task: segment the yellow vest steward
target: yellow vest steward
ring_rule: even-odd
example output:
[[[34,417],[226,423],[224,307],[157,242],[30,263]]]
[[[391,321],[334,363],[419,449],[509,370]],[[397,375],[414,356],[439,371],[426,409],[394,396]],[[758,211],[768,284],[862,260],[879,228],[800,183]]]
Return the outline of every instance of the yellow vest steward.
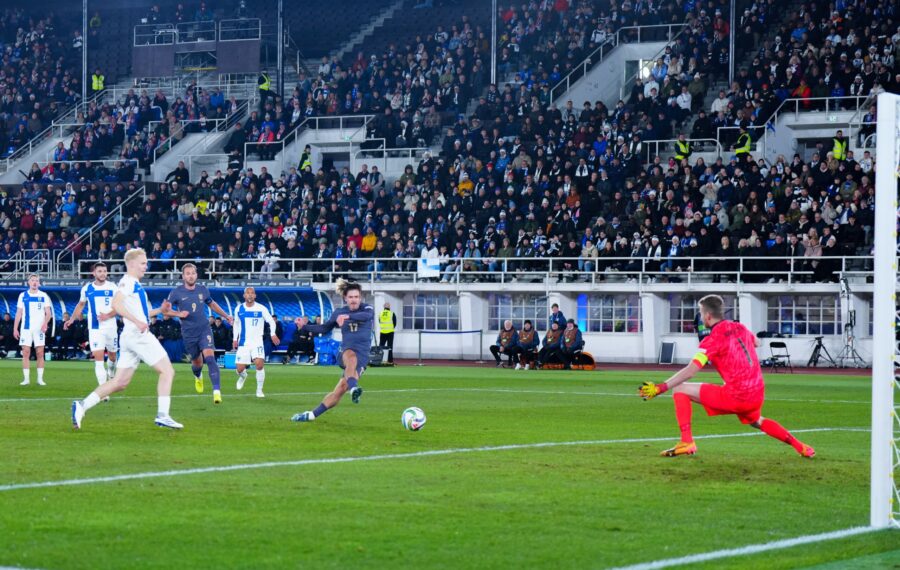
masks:
[[[845,160],[847,152],[847,143],[846,139],[842,140],[835,138],[833,140],[833,147],[832,151],[833,155],[836,160]]]
[[[269,77],[267,73],[263,73],[262,75],[264,79],[263,83],[259,85],[259,89],[262,90],[268,91],[270,90],[271,82]]]
[[[687,158],[691,155],[690,144],[688,141],[676,141],[677,152],[675,156],[676,160],[681,160]]]
[[[746,154],[750,152],[752,143],[750,135],[746,133],[741,134],[736,144],[735,153],[739,155],[742,154]]]
[[[101,75],[93,74],[92,77],[92,87],[94,91],[99,91],[104,89],[105,76]]]
[[[382,334],[390,333],[394,333],[393,315],[390,310],[385,310],[380,313],[379,320],[379,329]]]

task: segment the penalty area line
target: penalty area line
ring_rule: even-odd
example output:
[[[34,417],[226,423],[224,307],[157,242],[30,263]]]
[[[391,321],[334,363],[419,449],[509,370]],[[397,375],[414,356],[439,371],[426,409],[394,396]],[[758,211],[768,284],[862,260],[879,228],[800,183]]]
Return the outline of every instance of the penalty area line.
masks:
[[[815,543],[842,539],[882,530],[874,527],[851,527],[844,529],[812,535],[807,535],[764,543],[685,556],[614,568],[610,570],[656,570],[689,564],[703,563],[721,559],[746,556],[776,550]]]
[[[327,458],[320,458],[205,467],[162,471],[141,472],[137,473],[74,479],[0,485],[0,492],[4,492],[28,489],[73,486],[199,474],[272,468],[403,459],[487,452],[559,447],[668,442],[673,441],[671,436],[661,437],[528,443],[462,448],[450,448],[415,452]],[[868,432],[868,428],[842,427],[824,428],[795,429],[792,433],[839,432]],[[696,439],[707,440],[746,437],[756,437],[764,435],[760,432],[742,432],[727,434],[714,434],[694,437]]]

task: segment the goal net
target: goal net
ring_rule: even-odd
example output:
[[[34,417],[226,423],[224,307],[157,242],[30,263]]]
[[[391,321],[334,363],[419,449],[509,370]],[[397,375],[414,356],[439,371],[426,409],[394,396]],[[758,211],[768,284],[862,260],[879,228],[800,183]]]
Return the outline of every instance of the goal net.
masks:
[[[876,195],[874,249],[874,267],[872,399],[872,444],[870,524],[878,528],[891,527],[900,528],[900,446],[900,418],[897,404],[900,400],[900,342],[898,338],[900,315],[897,304],[897,292],[900,287],[897,264],[898,250],[897,228],[900,215],[898,208],[898,180],[900,173],[900,96],[882,92],[877,99],[876,161]]]

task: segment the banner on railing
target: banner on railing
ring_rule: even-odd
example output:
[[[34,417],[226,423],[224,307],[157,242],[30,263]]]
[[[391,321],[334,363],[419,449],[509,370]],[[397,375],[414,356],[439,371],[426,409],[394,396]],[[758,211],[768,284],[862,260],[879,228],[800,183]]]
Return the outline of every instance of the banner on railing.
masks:
[[[421,279],[440,278],[440,263],[438,259],[428,258],[420,258],[418,262],[418,277]]]

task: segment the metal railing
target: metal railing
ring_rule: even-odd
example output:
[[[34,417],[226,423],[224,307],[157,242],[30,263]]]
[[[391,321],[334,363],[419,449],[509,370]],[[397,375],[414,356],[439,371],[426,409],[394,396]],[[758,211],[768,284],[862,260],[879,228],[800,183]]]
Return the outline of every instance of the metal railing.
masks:
[[[184,22],[176,24],[176,32],[175,43],[180,44],[202,42],[212,42],[216,41],[216,23],[212,21],[195,21],[193,22]]]
[[[261,20],[257,18],[244,18],[240,19],[220,20],[218,28],[218,41],[221,42],[247,40],[261,40]]]
[[[43,275],[52,275],[54,270],[51,251],[47,249],[24,249],[17,252],[10,258],[6,260],[0,260],[0,274],[2,274],[5,281],[20,279],[24,281],[30,273],[37,273]]]
[[[217,119],[204,119],[182,120],[175,121],[182,126],[183,135],[204,133],[208,134],[221,132],[222,127],[226,124],[228,118],[221,118]],[[156,147],[153,152],[153,162],[155,163],[158,158],[173,147],[178,141],[173,137],[169,137],[161,144]],[[159,126],[167,126],[171,123],[164,121],[150,121],[147,126],[148,132],[153,132]],[[206,130],[195,131],[189,130],[188,126],[195,124],[212,126]]]
[[[609,53],[621,43],[632,43],[646,41],[664,41],[671,43],[683,30],[685,24],[665,24],[645,26],[628,26],[621,28],[593,51],[580,63],[575,67],[551,89],[550,94],[551,101],[555,101],[570,89],[572,84],[585,75],[594,67],[602,62]],[[661,32],[665,28],[665,37],[662,39],[655,37],[647,39],[648,32]],[[673,36],[673,31],[678,28],[678,34]]]
[[[105,96],[106,90],[96,93],[86,101],[77,103],[68,108],[54,119],[49,126],[29,140],[28,143],[17,149],[6,158],[0,161],[0,174],[4,173],[9,171],[15,163],[29,156],[39,144],[44,142],[54,134],[54,127],[57,123],[64,122],[73,121],[77,115],[78,108],[87,108],[87,106],[102,99]]]
[[[626,100],[626,94],[630,92],[632,87],[638,78],[643,79],[644,74],[644,70],[643,66],[639,66],[638,70],[632,76],[625,79],[620,89],[619,100]],[[650,61],[654,62],[665,54],[665,48],[674,43],[675,41],[684,31],[686,24],[681,24],[681,28],[677,34],[669,40],[667,41],[667,45],[651,58],[645,61]]]
[[[117,232],[122,230],[125,225],[125,208],[133,206],[138,199],[143,203],[146,198],[146,185],[142,186],[126,198],[104,217],[100,218],[94,225],[78,234],[66,248],[58,252],[54,261],[54,274],[59,275],[67,264],[74,269],[75,253],[86,241],[93,249],[93,235],[112,223]]]
[[[113,172],[119,168],[127,164],[131,164],[134,168],[138,177],[137,169],[140,163],[135,159],[117,158],[115,159],[87,160],[54,160],[38,161],[34,163],[42,170],[49,166],[69,165],[70,169],[64,173],[68,176],[72,166],[76,165],[107,168]],[[49,178],[47,182],[41,183],[57,183],[62,178]],[[121,182],[130,182],[134,180],[121,180]],[[23,173],[27,176],[31,172]],[[96,181],[91,178],[91,182]],[[54,172],[58,175],[60,173]]]
[[[873,274],[871,256],[811,257],[684,257],[656,259],[645,257],[549,258],[453,258],[445,256],[429,260],[418,257],[403,258],[365,257],[350,258],[276,259],[254,258],[220,259],[199,257],[163,259],[150,251],[148,279],[180,279],[180,268],[187,263],[197,264],[206,278],[222,281],[312,281],[329,282],[341,276],[372,283],[390,281],[446,283],[459,286],[474,282],[497,283],[541,283],[552,284],[568,282],[598,285],[605,283],[633,285],[639,287],[651,285],[663,279],[689,287],[696,284],[730,281],[741,283],[781,283],[781,287],[792,287],[822,275],[811,263],[831,263],[831,270],[825,277],[834,282],[841,278],[863,279]],[[57,256],[55,266],[45,272],[56,277],[87,276],[95,259],[79,259],[76,268],[70,248]],[[141,187],[128,201],[145,192]],[[67,250],[70,258],[63,258]]]
[[[350,135],[352,142],[352,137],[368,124],[375,115],[339,115],[337,116],[322,116],[308,117],[299,124],[281,140],[269,142],[246,141],[244,148],[244,159],[247,160],[251,154],[259,155],[262,148],[267,155],[272,155],[273,160],[280,155],[281,172],[285,172],[286,157],[286,148],[297,141],[300,135],[308,130],[336,129],[340,131],[339,137],[344,138],[344,132],[354,128],[354,133]],[[361,121],[362,127],[357,126]]]
[[[136,25],[133,30],[133,45],[136,47],[152,45],[174,45],[177,34],[176,26],[171,23],[164,23],[162,24],[146,24]]]
[[[675,144],[679,140],[675,139],[657,140],[652,140],[640,141],[646,153],[646,161],[651,162],[654,156],[661,156],[661,152],[674,152],[678,150]],[[686,142],[690,144],[693,151],[696,144],[705,146],[709,144],[713,146],[718,156],[723,156],[723,148],[719,141],[715,139],[686,139]]]
[[[403,161],[401,168],[412,161],[422,159],[425,153],[433,151],[428,147],[383,148],[365,149],[360,149],[353,153],[351,167],[355,172],[357,170],[356,165],[359,161],[363,161],[373,166],[378,166],[382,173],[389,173],[388,166],[390,160],[394,160]]]

